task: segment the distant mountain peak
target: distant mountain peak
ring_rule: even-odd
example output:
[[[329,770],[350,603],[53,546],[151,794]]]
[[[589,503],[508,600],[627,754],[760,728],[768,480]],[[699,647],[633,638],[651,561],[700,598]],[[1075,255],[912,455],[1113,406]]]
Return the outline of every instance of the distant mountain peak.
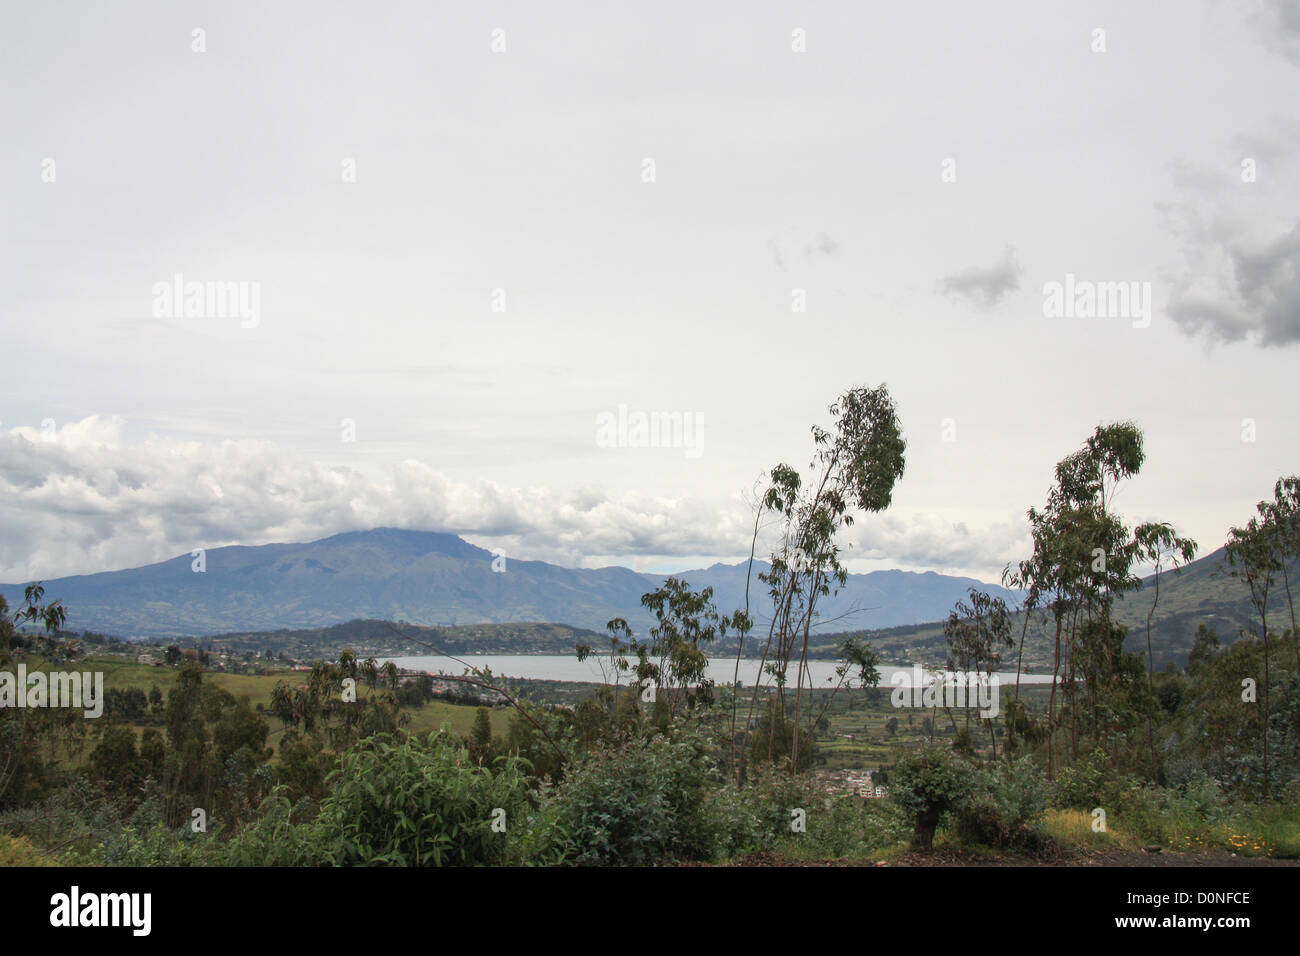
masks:
[[[207,548],[200,574],[187,555],[139,568],[45,581],[47,596],[65,603],[69,627],[133,637],[199,637],[225,632],[328,627],[357,619],[400,620],[427,626],[520,622],[557,623],[603,631],[608,620],[621,616],[640,632],[653,622],[640,597],[660,586],[668,575],[640,573],[620,566],[597,569],[565,568],[541,561],[509,560],[501,567],[490,552],[450,533],[382,527],[338,533],[307,543]],[[933,573],[922,576],[893,571],[850,575],[845,589],[821,603],[823,616],[866,630],[942,618],[973,581]],[[728,614],[744,606],[747,561],[674,573],[698,591],[710,586],[718,613]],[[751,605],[761,618],[766,589],[755,579],[750,588]],[[754,560],[755,575],[769,568],[766,561]],[[21,586],[0,585],[0,590],[21,592]],[[1008,593],[990,584],[990,593]]]

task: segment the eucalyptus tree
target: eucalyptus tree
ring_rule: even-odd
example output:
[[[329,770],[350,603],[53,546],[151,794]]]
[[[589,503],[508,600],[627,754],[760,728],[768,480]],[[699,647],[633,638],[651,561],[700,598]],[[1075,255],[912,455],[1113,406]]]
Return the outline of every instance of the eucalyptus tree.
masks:
[[[682,579],[670,576],[661,587],[642,596],[641,604],[655,614],[656,621],[645,640],[635,637],[625,619],[617,618],[608,623],[612,663],[616,674],[633,673],[640,690],[659,705],[661,697],[666,703],[659,709],[671,718],[684,709],[707,708],[714,703],[714,683],[707,675],[707,646],[724,638],[733,626],[733,617],[719,615],[712,599],[713,591],[710,586],[696,592]],[[588,646],[578,645],[578,658],[583,661],[591,651]]]
[[[810,639],[819,601],[835,592],[848,581],[836,537],[854,523],[854,511],[878,513],[890,505],[895,484],[904,474],[906,445],[894,402],[885,385],[872,389],[858,387],[847,390],[828,409],[834,423],[831,429],[813,426],[814,453],[807,485],[797,467],[779,463],[770,473],[771,480],[762,500],[763,509],[775,518],[781,531],[767,571],[758,576],[767,587],[773,610],[767,641],[761,656],[761,672],[771,676],[775,684],[774,720],[784,721],[790,664],[796,660],[794,718],[790,765],[797,768],[802,735],[802,705]],[[761,683],[757,681],[751,697],[746,727],[751,725]],[[768,740],[775,741],[781,734],[772,732]]]
[[[51,662],[62,662],[75,654],[75,648],[54,639],[66,622],[66,609],[59,600],[46,603],[44,588],[39,582],[25,587],[23,604],[11,610],[6,599],[0,594],[0,670],[8,670],[12,666],[14,649],[40,656]],[[39,740],[45,710],[24,708],[0,707],[0,810],[12,804],[19,805],[42,789],[49,772],[40,757]],[[44,634],[26,635],[19,630],[22,625],[41,625]]]
[[[1261,503],[1260,508],[1265,515],[1287,599],[1291,628],[1291,636],[1295,646],[1298,666],[1300,663],[1300,635],[1297,631],[1297,627],[1289,575],[1290,566],[1300,554],[1300,478],[1294,475],[1277,479],[1275,484],[1273,501]]]
[[[1012,630],[1012,613],[1002,598],[992,596],[980,589],[969,588],[970,605],[959,601],[944,623],[944,635],[949,648],[947,667],[949,671],[962,676],[966,683],[965,711],[967,736],[969,735],[971,699],[970,690],[970,675],[981,673],[987,683],[1001,662],[1002,649],[1015,646]],[[995,758],[996,758],[996,739],[991,718],[986,719]]]
[[[1059,461],[1044,510],[1029,509],[1033,554],[1005,577],[1028,592],[1026,607],[1044,606],[1053,622],[1053,675],[1047,724],[1049,774],[1054,774],[1061,715],[1057,708],[1058,684],[1068,716],[1072,751],[1077,755],[1080,737],[1089,730],[1079,722],[1089,716],[1092,734],[1099,740],[1109,736],[1113,753],[1117,753],[1117,741],[1131,724],[1136,662],[1123,649],[1125,629],[1113,623],[1114,598],[1141,585],[1133,570],[1142,548],[1112,506],[1120,483],[1138,474],[1145,460],[1143,433],[1133,422],[1119,422],[1097,427],[1081,448]]]
[[[1269,696],[1270,674],[1269,632],[1267,625],[1268,599],[1279,569],[1272,530],[1256,517],[1252,517],[1244,527],[1232,527],[1224,552],[1232,575],[1244,581],[1248,586],[1251,602],[1260,620],[1260,633],[1263,644],[1264,678],[1261,694],[1263,709],[1263,731],[1262,735],[1264,790],[1269,791],[1269,738],[1270,709]]]
[[[1146,633],[1149,694],[1154,698],[1154,680],[1151,624],[1159,599],[1160,577],[1166,564],[1176,573],[1181,570],[1181,566],[1194,560],[1198,545],[1193,539],[1178,536],[1171,524],[1163,522],[1147,522],[1134,529],[1134,540],[1137,560],[1153,566],[1153,600],[1146,617]],[[1148,709],[1147,718],[1148,740],[1153,770],[1158,770],[1154,739],[1152,711]]]

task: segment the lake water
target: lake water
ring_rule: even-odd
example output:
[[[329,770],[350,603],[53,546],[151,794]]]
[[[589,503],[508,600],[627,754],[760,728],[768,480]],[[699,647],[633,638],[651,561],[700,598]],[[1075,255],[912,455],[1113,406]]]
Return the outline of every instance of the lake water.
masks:
[[[607,658],[597,659],[594,655],[581,663],[574,655],[464,655],[459,659],[472,666],[490,668],[494,675],[504,677],[573,682],[599,683],[608,681],[600,666],[603,661],[608,671]],[[380,663],[389,660],[402,669],[459,676],[464,673],[464,666],[446,657],[434,656],[380,658]],[[837,661],[816,660],[807,663],[814,687],[834,688],[837,678],[835,672]],[[914,686],[915,669],[907,667],[880,666],[881,687]],[[732,682],[736,662],[734,658],[710,660],[707,675],[719,685]],[[743,686],[752,687],[759,670],[759,659],[741,659],[739,677]],[[1050,684],[1050,675],[1022,675],[1021,684]],[[998,673],[1001,686],[1014,685],[1015,675],[1015,671]],[[792,684],[796,666],[793,662],[789,673]],[[765,677],[765,684],[771,684],[771,677]],[[621,682],[629,682],[626,674]]]

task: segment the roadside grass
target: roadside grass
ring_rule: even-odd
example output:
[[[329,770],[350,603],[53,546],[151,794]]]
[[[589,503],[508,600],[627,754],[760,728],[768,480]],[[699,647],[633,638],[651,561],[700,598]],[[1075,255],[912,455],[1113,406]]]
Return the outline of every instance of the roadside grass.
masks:
[[[26,838],[21,836],[12,836],[0,831],[0,867],[50,867],[60,865],[51,855],[41,851]]]
[[[1282,805],[1247,806],[1223,820],[1212,823],[1193,813],[1161,814],[1138,812],[1130,817],[1120,810],[1107,815],[1105,832],[1093,832],[1093,814],[1082,810],[1048,810],[1042,828],[1052,840],[1063,846],[1079,849],[1113,848],[1130,850],[1153,844],[1173,852],[1221,851],[1243,856],[1291,859],[1300,858],[1300,820],[1290,815]]]
[[[1136,835],[1117,825],[1108,816],[1105,831],[1093,831],[1094,817],[1089,811],[1074,809],[1049,809],[1045,814],[1041,824],[1044,833],[1053,843],[1066,847],[1078,849],[1093,849],[1110,848],[1133,849],[1140,847],[1143,842]]]

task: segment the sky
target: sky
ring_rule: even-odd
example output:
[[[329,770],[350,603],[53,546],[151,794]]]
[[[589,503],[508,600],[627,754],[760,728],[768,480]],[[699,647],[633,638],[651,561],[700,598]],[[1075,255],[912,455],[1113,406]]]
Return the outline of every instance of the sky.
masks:
[[[887,512],[862,517],[842,540],[850,570],[933,570],[990,580],[1030,551],[1026,509],[1043,504],[1055,465],[1103,422],[1134,420],[1145,431],[1147,462],[1115,502],[1127,521],[1168,520],[1211,552],[1283,475],[1300,471],[1300,98],[1300,6],[1287,2],[953,3],[11,3],[0,14],[0,580],[13,582],[136,566],[206,547],[308,540],[378,525],[451,532],[519,558],[669,572],[748,556],[754,490],[772,465],[809,463],[812,425],[829,425],[827,406],[848,387],[888,385],[908,440],[906,469]],[[656,447],[600,424],[665,413],[688,426]]]

